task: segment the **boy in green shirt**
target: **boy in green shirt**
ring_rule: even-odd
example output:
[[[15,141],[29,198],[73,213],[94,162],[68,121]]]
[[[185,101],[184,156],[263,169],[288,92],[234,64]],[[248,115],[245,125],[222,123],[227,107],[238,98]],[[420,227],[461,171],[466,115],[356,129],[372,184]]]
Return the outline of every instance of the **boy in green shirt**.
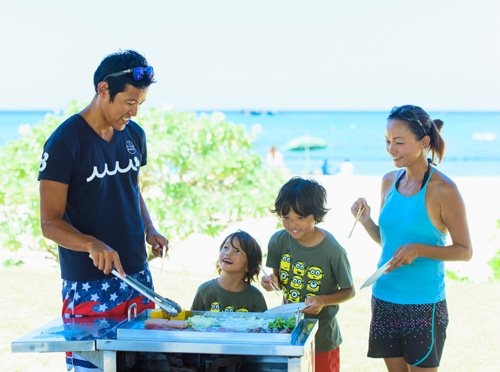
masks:
[[[355,294],[350,267],[346,252],[329,232],[317,227],[316,224],[322,221],[327,212],[326,205],[326,190],[318,182],[293,176],[281,189],[275,201],[275,208],[272,212],[280,217],[284,229],[275,233],[270,239],[268,249],[267,266],[273,269],[273,274],[268,277],[263,277],[261,283],[266,290],[272,290],[271,282],[284,288],[287,302],[305,302],[308,307],[302,310],[306,317],[319,319],[319,327],[315,340],[316,347],[315,364],[316,371],[340,371],[339,346],[342,340],[336,316],[339,310],[339,304],[353,298]]]
[[[262,259],[262,254],[260,246],[254,238],[244,231],[237,231],[226,238],[220,248],[217,266],[220,277],[206,282],[199,286],[192,305],[191,310],[208,311],[245,312],[263,312],[268,309],[263,295],[258,289],[250,284],[258,276]]]

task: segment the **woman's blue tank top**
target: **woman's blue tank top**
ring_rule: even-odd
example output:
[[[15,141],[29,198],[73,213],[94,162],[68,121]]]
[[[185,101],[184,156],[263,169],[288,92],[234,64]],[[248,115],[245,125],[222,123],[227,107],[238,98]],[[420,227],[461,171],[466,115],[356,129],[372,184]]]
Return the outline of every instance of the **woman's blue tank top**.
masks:
[[[395,182],[384,203],[379,218],[379,224],[381,237],[382,253],[378,266],[380,267],[392,258],[396,250],[405,244],[416,243],[438,246],[444,246],[446,242],[446,235],[439,231],[431,222],[426,210],[425,199],[428,181],[416,195],[405,197],[397,191]],[[445,273],[444,262],[426,258],[417,258],[409,265],[402,266],[379,278],[373,286],[373,294],[376,298],[386,301],[401,304],[415,304],[434,303],[445,299],[445,288],[444,279]],[[395,179],[399,179],[400,171]],[[433,169],[428,179],[432,177]]]

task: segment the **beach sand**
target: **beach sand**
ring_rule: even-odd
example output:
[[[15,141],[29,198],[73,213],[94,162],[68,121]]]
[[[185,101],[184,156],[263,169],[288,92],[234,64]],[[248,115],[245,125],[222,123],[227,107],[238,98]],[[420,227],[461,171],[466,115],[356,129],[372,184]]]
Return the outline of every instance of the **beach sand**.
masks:
[[[314,176],[327,190],[329,211],[324,222],[318,225],[332,233],[347,251],[354,277],[365,279],[375,270],[380,254],[380,247],[370,239],[360,224],[356,226],[351,239],[346,239],[355,221],[350,211],[351,204],[359,197],[365,197],[372,208],[372,216],[377,222],[380,203],[380,176],[334,175],[332,176]],[[487,280],[492,273],[487,263],[500,247],[498,239],[494,239],[497,232],[497,221],[500,217],[496,206],[500,205],[500,177],[456,177],[452,179],[457,185],[465,202],[474,251],[473,258],[468,262],[448,262],[445,267],[461,277],[467,277],[474,281],[481,282]],[[213,238],[194,234],[186,240],[172,245],[169,251],[169,258],[165,263],[164,270],[177,272],[208,273],[214,271],[218,249],[224,237],[238,229],[245,230],[257,239],[266,254],[268,240],[276,230],[278,221],[274,215],[270,214],[264,218],[253,220],[244,220],[233,224],[224,230],[224,232]],[[151,265],[159,265],[159,260],[153,260]]]
[[[377,222],[380,203],[380,188],[381,176],[333,175],[331,176],[314,176],[327,190],[329,211],[323,223],[318,226],[332,233],[342,246],[346,249],[351,265],[353,276],[360,279],[365,279],[375,270],[381,251],[380,247],[370,239],[361,224],[357,224],[351,239],[346,239],[355,221],[350,211],[351,204],[359,197],[365,197],[372,208],[372,218]],[[491,269],[487,263],[500,247],[500,241],[496,236],[498,232],[497,228],[500,217],[497,207],[500,203],[500,177],[456,177],[452,179],[457,185],[465,202],[474,252],[472,259],[468,262],[447,262],[445,267],[461,277],[466,277],[475,282],[485,282],[491,275]],[[168,257],[164,264],[164,271],[191,273],[215,273],[215,262],[220,244],[226,236],[238,229],[246,231],[257,239],[266,255],[269,238],[278,228],[278,219],[270,213],[261,219],[247,219],[232,224],[220,234],[214,237],[196,234],[183,241],[171,241]],[[41,260],[41,252],[22,250],[15,254],[16,259],[24,261],[27,267],[44,265],[57,266],[55,262]],[[0,259],[3,261],[12,256],[11,252],[0,248]],[[149,264],[160,269],[161,260],[155,259]],[[160,232],[168,236],[168,231]]]

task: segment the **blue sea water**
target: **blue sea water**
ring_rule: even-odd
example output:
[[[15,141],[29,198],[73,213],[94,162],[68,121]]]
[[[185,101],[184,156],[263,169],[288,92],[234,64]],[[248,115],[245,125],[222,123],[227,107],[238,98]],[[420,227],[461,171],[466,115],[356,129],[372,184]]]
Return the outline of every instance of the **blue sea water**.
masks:
[[[354,165],[354,174],[363,175],[382,175],[394,168],[393,162],[385,150],[385,140],[386,112],[282,112],[277,114],[253,115],[240,112],[225,112],[227,119],[236,123],[243,123],[249,128],[256,124],[262,125],[262,131],[255,145],[255,150],[264,157],[272,145],[283,152],[285,165],[295,173],[303,173],[307,167],[304,152],[283,151],[284,145],[292,139],[304,135],[323,138],[329,144],[326,149],[310,151],[310,164],[309,171],[321,170],[324,160],[327,159],[332,173],[337,171],[341,163],[347,159]],[[447,145],[443,162],[437,166],[449,176],[500,176],[500,112],[429,112],[432,118],[439,118],[445,122],[441,133]]]
[[[225,111],[226,119],[237,124],[244,124],[249,130],[258,128],[260,132],[253,149],[264,158],[272,145],[283,153],[285,166],[297,174],[320,171],[325,160],[328,160],[330,173],[337,173],[341,163],[348,159],[354,167],[354,175],[382,175],[394,168],[392,161],[385,151],[385,138],[386,112],[376,112],[356,111],[352,112],[330,111],[291,111],[272,113],[256,114],[240,111]],[[500,176],[500,112],[430,112],[431,118],[439,118],[445,122],[441,133],[447,145],[444,161],[437,167],[450,176]],[[35,124],[44,119],[47,111],[0,111],[0,146],[4,145],[6,141],[19,138],[18,127],[22,124]],[[305,152],[283,151],[286,142],[303,135],[323,138],[329,146],[325,149],[311,150],[310,155],[310,164],[307,166]]]

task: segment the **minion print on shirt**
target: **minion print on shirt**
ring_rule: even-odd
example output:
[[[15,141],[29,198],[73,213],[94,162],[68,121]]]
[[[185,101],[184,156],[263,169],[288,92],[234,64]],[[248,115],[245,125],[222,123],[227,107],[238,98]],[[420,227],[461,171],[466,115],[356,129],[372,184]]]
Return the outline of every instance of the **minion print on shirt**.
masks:
[[[214,278],[200,285],[193,300],[191,310],[196,311],[227,312],[225,313],[236,312],[263,312],[267,310],[265,299],[261,292],[255,287],[247,284],[243,290],[234,292],[226,290],[218,284],[218,278]]]
[[[308,268],[307,273],[307,277],[312,280],[315,280],[320,281],[324,276],[323,271],[318,267],[313,266],[313,267]]]
[[[318,267],[314,266],[309,268],[308,267],[307,274],[308,279],[307,290],[309,292],[318,292],[320,287],[321,281],[321,280],[324,276],[323,271]]]
[[[303,262],[297,261],[293,266],[293,272],[296,276],[297,275],[303,276],[305,273],[305,263]]]
[[[280,275],[281,279],[281,283],[284,284],[288,284],[289,279],[288,274],[288,272],[286,271],[281,271]]]
[[[290,285],[291,287],[298,290],[302,289],[304,285],[303,280],[303,278],[299,276],[293,276]]]
[[[312,292],[318,292],[319,290],[319,288],[320,282],[313,280],[311,281],[309,281],[307,285],[307,291]]]
[[[280,280],[284,290],[285,290],[287,300],[293,303],[298,302],[302,302],[311,297],[316,295],[319,291],[321,286],[321,280],[323,279],[324,275],[322,268],[317,266],[306,267],[306,263],[301,261],[292,262],[290,254],[284,253],[281,258],[280,265]]]
[[[301,302],[300,299],[300,293],[299,291],[295,289],[291,289],[289,293],[288,300],[289,302],[296,303]]]
[[[280,271],[283,271],[288,273],[290,269],[290,264],[291,258],[289,254],[285,253],[286,254],[283,254],[280,264]]]
[[[215,300],[211,303],[210,310],[212,312],[237,312],[248,312],[248,309],[244,308],[240,308],[236,310],[235,309],[233,306],[227,306],[223,308],[222,309],[221,303]]]

